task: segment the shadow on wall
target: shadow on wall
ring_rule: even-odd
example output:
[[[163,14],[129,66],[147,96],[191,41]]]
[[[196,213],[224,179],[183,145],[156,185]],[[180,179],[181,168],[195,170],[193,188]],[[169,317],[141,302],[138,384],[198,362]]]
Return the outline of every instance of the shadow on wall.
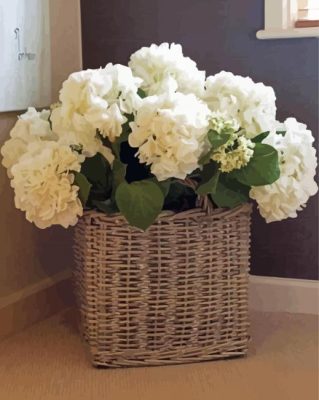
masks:
[[[305,122],[318,138],[318,39],[256,40],[256,31],[263,27],[263,12],[264,0],[213,0],[135,0],[131,3],[124,0],[96,0],[92,2],[82,0],[82,32],[84,68],[93,68],[103,66],[108,62],[126,63],[130,54],[142,46],[148,46],[153,42],[159,43],[164,41],[182,43],[185,54],[198,61],[199,67],[206,70],[208,74],[213,74],[223,69],[252,78],[274,87],[277,94],[277,105],[281,112],[278,118],[282,120],[293,115],[299,120]],[[311,198],[306,208],[297,220],[291,220],[267,225],[255,212],[253,223],[252,274],[311,279],[318,279],[318,196]]]

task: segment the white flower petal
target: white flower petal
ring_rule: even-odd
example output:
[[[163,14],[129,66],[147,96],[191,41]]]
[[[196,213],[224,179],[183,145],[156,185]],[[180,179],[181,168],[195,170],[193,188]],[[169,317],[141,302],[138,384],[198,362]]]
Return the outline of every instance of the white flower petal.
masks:
[[[173,177],[183,179],[198,167],[198,161],[201,156],[207,149],[207,133],[211,114],[207,106],[192,94],[187,95],[180,93],[169,93],[158,96],[153,96],[143,99],[142,105],[137,112],[136,120],[131,124],[132,132],[129,136],[129,142],[130,146],[139,148],[138,153],[139,162],[151,165],[151,171],[157,178],[160,181]]]
[[[131,114],[139,107],[141,100],[137,93],[138,88],[141,83],[141,79],[133,76],[130,68],[120,65],[107,64],[104,69],[89,70],[73,73],[64,83],[60,95],[61,106],[60,111],[63,126],[67,129],[75,131],[82,131],[86,123],[93,130],[98,129],[104,137],[108,137],[112,141],[122,133],[121,125],[126,122],[126,118],[123,114]]]
[[[2,163],[7,169],[8,176],[12,178],[11,169],[12,167],[24,153],[29,143],[37,142],[43,140],[56,140],[56,135],[51,131],[49,120],[50,110],[42,110],[41,112],[37,112],[35,108],[29,107],[27,112],[19,116],[18,120],[10,132],[10,139],[7,140],[1,149],[1,153],[3,157]]]
[[[60,225],[66,228],[71,225],[75,225],[79,217],[83,212],[82,206],[78,197],[78,186],[72,185],[73,181],[72,171],[80,171],[80,164],[84,158],[73,152],[68,146],[64,146],[57,142],[43,141],[29,144],[26,152],[12,168],[12,176],[11,185],[15,192],[15,203],[16,207],[25,212],[27,220],[34,223],[40,228],[46,228],[52,225]]]
[[[199,96],[203,94],[205,79],[205,71],[199,71],[194,61],[183,55],[182,48],[179,44],[173,44],[163,43],[159,45],[152,44],[150,47],[144,47],[132,54],[130,59],[129,66],[132,70],[134,75],[140,77],[143,81],[141,88],[146,91],[148,95],[160,94],[178,91],[186,94],[193,93]]]
[[[299,123],[293,118],[289,118],[282,124],[277,125],[277,130],[287,131],[284,136],[273,131],[263,142],[273,146],[277,149],[280,155],[280,177],[274,184],[258,187],[253,187],[250,192],[250,197],[257,201],[260,213],[265,218],[267,222],[279,221],[289,217],[293,218],[297,217],[297,211],[301,210],[305,207],[309,197],[317,193],[318,187],[314,179],[315,176],[317,163],[316,152],[312,144],[314,140],[310,130],[306,130],[306,125]]]
[[[275,94],[272,88],[261,83],[255,83],[248,77],[236,76],[229,72],[223,71],[213,76],[209,76],[206,81],[206,89],[203,98],[213,112],[222,112],[226,118],[235,119],[240,127],[246,130],[246,134],[248,138],[252,138],[264,131],[272,130],[276,121],[276,107],[275,103],[276,99]]]

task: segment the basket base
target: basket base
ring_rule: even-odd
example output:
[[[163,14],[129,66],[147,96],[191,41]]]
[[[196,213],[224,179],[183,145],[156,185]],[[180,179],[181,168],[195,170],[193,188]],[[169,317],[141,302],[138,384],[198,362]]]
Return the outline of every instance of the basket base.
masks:
[[[122,363],[123,362],[117,363],[107,363],[97,360],[92,360],[91,362],[93,367],[99,369],[127,368],[153,367],[165,366],[182,365],[192,364],[204,362],[220,361],[225,360],[229,360],[247,357],[247,352],[241,353],[237,355],[217,356],[207,357],[207,359],[196,359],[196,358],[188,360],[187,359],[179,361],[177,360],[167,360],[152,362],[146,362],[142,361],[138,363],[136,360],[124,360],[128,362]]]
[[[204,362],[238,358],[247,356],[249,339],[247,337],[247,340],[231,344],[227,343],[227,350],[221,351],[219,344],[219,350],[214,352],[211,348],[203,349],[200,355],[197,348],[195,352],[189,349],[180,350],[180,355],[169,356],[169,351],[167,351],[167,356],[165,356],[162,351],[160,354],[146,354],[142,358],[140,354],[138,355],[130,355],[126,354],[109,356],[110,354],[104,354],[100,351],[95,354],[91,354],[91,362],[94,367],[99,368],[115,368],[155,366],[163,366]],[[176,348],[173,352],[176,353]]]

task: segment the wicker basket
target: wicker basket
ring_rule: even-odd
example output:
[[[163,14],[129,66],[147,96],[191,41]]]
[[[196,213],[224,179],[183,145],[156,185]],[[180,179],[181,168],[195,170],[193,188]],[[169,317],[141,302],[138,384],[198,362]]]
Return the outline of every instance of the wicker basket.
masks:
[[[87,212],[75,229],[75,254],[76,262],[75,277],[78,301],[81,312],[83,336],[88,344],[94,366],[114,367],[173,364],[203,361],[245,355],[248,343],[248,276],[250,249],[250,205],[246,204],[230,211],[216,210],[209,217],[201,208],[175,214],[163,212],[155,223],[145,233],[129,226],[120,215],[109,216],[96,212]]]

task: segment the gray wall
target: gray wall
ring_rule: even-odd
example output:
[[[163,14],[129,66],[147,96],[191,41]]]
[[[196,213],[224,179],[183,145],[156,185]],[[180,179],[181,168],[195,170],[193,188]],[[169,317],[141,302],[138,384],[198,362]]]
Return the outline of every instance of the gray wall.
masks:
[[[256,39],[255,32],[263,27],[263,0],[89,0],[82,0],[82,23],[84,67],[98,67],[110,62],[126,63],[130,54],[142,46],[165,41],[180,43],[184,46],[184,53],[198,62],[199,68],[206,70],[209,75],[224,69],[238,74],[251,76],[254,80],[263,82],[274,87],[277,94],[278,118],[283,119],[291,115],[308,124],[318,138],[318,39],[274,40],[261,41]],[[253,223],[252,274],[311,279],[318,279],[318,198],[312,198],[298,219],[275,223],[268,225],[255,213]]]

